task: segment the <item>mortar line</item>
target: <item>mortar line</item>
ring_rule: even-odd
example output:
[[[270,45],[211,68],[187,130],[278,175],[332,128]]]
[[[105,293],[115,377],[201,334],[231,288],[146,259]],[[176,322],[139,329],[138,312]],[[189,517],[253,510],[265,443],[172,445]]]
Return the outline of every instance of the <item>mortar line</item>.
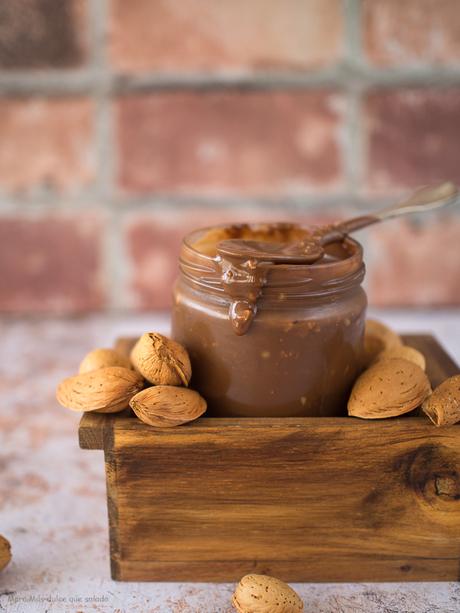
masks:
[[[368,209],[373,206],[384,206],[410,193],[410,188],[401,188],[389,194],[368,193],[352,195],[349,191],[345,189],[328,193],[320,192],[311,192],[303,194],[291,195],[282,194],[267,196],[258,195],[224,194],[217,195],[202,194],[185,195],[167,194],[156,194],[109,199],[105,198],[98,198],[93,194],[72,198],[66,197],[64,201],[65,206],[56,205],[57,195],[42,199],[32,198],[24,199],[3,197],[0,201],[0,213],[8,214],[15,211],[19,216],[31,214],[36,210],[53,210],[58,214],[68,211],[72,213],[93,210],[104,210],[107,206],[116,214],[122,215],[127,211],[142,211],[151,210],[157,212],[165,208],[176,207],[180,210],[186,211],[192,208],[209,208],[214,207],[223,209],[237,207],[241,208],[250,207],[264,208],[268,207],[293,208],[306,211],[317,206],[323,207],[345,205],[349,208],[360,210],[364,208]]]
[[[0,95],[5,96],[23,96],[36,95],[63,96],[77,94],[88,94],[105,89],[111,94],[136,93],[144,91],[178,90],[191,89],[211,91],[225,89],[255,90],[326,88],[356,88],[360,90],[369,88],[418,87],[428,89],[434,87],[454,87],[460,85],[460,68],[440,67],[411,67],[396,69],[381,69],[356,62],[356,56],[354,62],[344,62],[334,67],[311,72],[276,72],[245,74],[163,74],[127,75],[105,70],[98,64],[84,68],[49,72],[13,72],[6,74],[0,74]],[[101,12],[105,0],[99,0],[96,5]]]
[[[89,206],[82,210],[80,206],[76,207],[56,208],[54,204],[44,203],[34,206],[24,207],[19,211],[15,205],[0,208],[0,219],[17,218],[33,220],[51,216],[64,219],[81,216],[82,212],[94,212],[101,216],[105,229],[102,244],[104,264],[108,255],[113,276],[106,271],[107,278],[117,280],[118,289],[123,289],[125,281],[130,278],[127,274],[129,267],[124,259],[125,247],[122,240],[123,229],[126,221],[139,215],[156,215],[172,211],[178,215],[197,208],[204,210],[224,209],[230,206],[234,210],[249,208],[253,211],[265,212],[268,205],[289,215],[298,215],[303,217],[307,214],[314,216],[321,213],[332,214],[338,219],[348,215],[356,215],[391,204],[397,201],[401,194],[383,197],[346,198],[344,193],[327,200],[312,197],[308,202],[288,199],[273,201],[240,200],[223,203],[214,199],[206,201],[175,202],[173,207],[166,201],[143,203],[131,203],[129,207],[114,210],[110,202],[95,208]],[[448,207],[436,212],[436,219],[443,220],[458,216],[458,207]],[[426,213],[410,216],[411,223],[423,226],[430,222]],[[119,304],[121,293],[114,295],[113,305]],[[410,190],[405,190],[402,194],[407,195]]]
[[[93,193],[98,200],[98,204],[109,211],[104,220],[104,231],[101,245],[107,304],[108,310],[113,310],[119,292],[118,273],[119,248],[117,244],[117,208],[113,206],[113,162],[112,158],[113,152],[111,133],[111,85],[112,77],[106,54],[106,31],[108,20],[108,7],[107,0],[90,0],[89,4],[93,28],[93,64],[96,74],[100,76],[93,91],[96,107],[94,144],[97,168],[97,182]]]
[[[114,290],[111,304],[112,310],[136,310],[135,300],[130,283],[134,277],[133,263],[128,251],[128,244],[124,237],[126,223],[130,217],[135,217],[140,211],[138,208],[131,208],[118,211],[113,224],[111,236],[112,244],[112,252],[116,252],[116,267],[115,274],[112,278],[112,283]],[[162,206],[160,210],[165,209]]]
[[[88,210],[98,206],[109,205],[116,211],[122,213],[132,207],[144,210],[151,207],[157,209],[162,206],[176,206],[185,210],[190,207],[201,206],[206,207],[215,205],[222,208],[238,206],[295,206],[306,209],[318,203],[325,204],[329,202],[339,204],[344,202],[344,198],[348,196],[348,191],[341,190],[329,193],[319,192],[312,192],[295,195],[288,195],[284,194],[267,196],[260,195],[224,194],[215,195],[203,194],[184,195],[168,194],[152,194],[144,196],[118,197],[113,199],[103,198],[98,198],[93,194],[87,194],[73,198],[65,197],[65,209],[76,211]],[[36,208],[54,208],[58,212],[64,208],[56,206],[56,195],[44,198],[31,198],[25,199],[4,197],[0,199],[0,211],[7,211],[16,209],[20,206],[23,212],[32,211]]]
[[[363,93],[366,88],[358,83],[352,83],[348,88],[348,147],[348,158],[347,175],[349,191],[355,199],[362,190],[364,166],[363,145],[364,131],[362,111],[363,107]],[[349,55],[353,66],[357,69],[364,64],[362,13],[362,8],[360,0],[345,0],[346,12],[347,42]]]
[[[353,195],[355,191],[355,161],[353,148],[354,146],[356,123],[355,118],[355,103],[356,101],[353,89],[348,82],[344,90],[344,94],[346,102],[343,124],[343,133],[340,142],[340,149],[343,162],[343,169],[346,187],[350,195]],[[344,33],[343,32],[344,46],[344,58],[350,72],[355,72],[355,67],[359,62],[360,50],[356,43],[357,33],[357,21],[358,17],[356,3],[352,0],[344,0],[343,5]]]

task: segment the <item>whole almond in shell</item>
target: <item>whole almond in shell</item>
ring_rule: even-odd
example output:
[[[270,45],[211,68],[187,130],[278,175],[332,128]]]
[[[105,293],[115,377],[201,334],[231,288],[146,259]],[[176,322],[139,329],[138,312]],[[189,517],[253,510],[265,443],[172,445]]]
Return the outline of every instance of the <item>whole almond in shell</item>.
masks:
[[[206,401],[202,398],[198,392],[186,388],[180,387],[162,385],[158,385],[144,390],[135,395],[130,401],[130,405],[137,417],[145,423],[157,427],[168,428],[180,425],[196,419],[202,415],[206,410]]]
[[[420,406],[431,392],[430,383],[424,371],[414,363],[401,358],[378,361],[360,375],[353,387],[348,403],[348,415],[369,419],[375,419],[396,416],[406,413]]]
[[[405,359],[419,366],[424,372],[426,368],[426,361],[424,356],[421,352],[414,348],[406,345],[401,345],[385,350],[378,354],[375,361],[379,361],[385,359],[389,359],[400,358]]]
[[[132,368],[129,358],[125,356],[113,349],[101,348],[97,348],[88,353],[84,358],[80,364],[79,370],[79,374],[89,372],[110,366],[118,366],[130,369]]]
[[[187,386],[191,377],[191,365],[189,356],[185,348],[180,344],[158,333],[151,332],[143,334],[132,349],[131,354],[131,361],[135,368],[146,380],[155,385]]]
[[[232,599],[232,604],[239,613],[297,613],[303,610],[304,606],[302,600],[294,590],[288,585],[282,581],[273,577],[263,575],[252,574],[244,576],[237,586]]]
[[[0,534],[0,571],[3,570],[7,566],[11,559],[11,547],[9,541],[4,537]]]
[[[78,411],[93,411],[103,413],[112,413],[121,411],[128,407],[130,399],[143,388],[144,382],[141,376],[136,372],[127,368],[115,366],[111,366],[67,378],[60,383],[57,389],[57,400],[64,407]]]
[[[437,387],[430,396],[426,399],[422,405],[423,411],[436,426],[452,425],[460,421],[460,375],[456,375],[446,380]]]
[[[365,324],[364,343],[364,347],[365,361],[366,365],[370,364],[374,361],[378,354],[383,351],[403,345],[401,338],[396,333],[383,323],[372,319],[367,319]]]

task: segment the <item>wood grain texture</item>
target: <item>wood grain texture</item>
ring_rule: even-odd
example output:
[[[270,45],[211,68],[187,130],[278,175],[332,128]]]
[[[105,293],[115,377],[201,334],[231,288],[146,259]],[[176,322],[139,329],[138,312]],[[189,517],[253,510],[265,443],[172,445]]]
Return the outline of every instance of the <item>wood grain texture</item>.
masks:
[[[204,418],[180,428],[165,430],[152,428],[129,416],[104,416],[105,426],[85,415],[82,422],[85,444],[105,444],[112,567],[113,578],[121,580],[235,581],[248,572],[265,572],[289,581],[381,581],[460,580],[460,426],[437,430],[425,417],[411,416],[373,422],[349,418],[295,418],[235,419]],[[417,337],[407,340],[427,356],[429,375],[435,385],[459,370],[431,337]]]
[[[94,413],[88,412],[90,413],[83,413],[80,421],[78,435],[79,433],[79,446],[83,449],[104,449],[104,429],[108,423],[107,415]]]

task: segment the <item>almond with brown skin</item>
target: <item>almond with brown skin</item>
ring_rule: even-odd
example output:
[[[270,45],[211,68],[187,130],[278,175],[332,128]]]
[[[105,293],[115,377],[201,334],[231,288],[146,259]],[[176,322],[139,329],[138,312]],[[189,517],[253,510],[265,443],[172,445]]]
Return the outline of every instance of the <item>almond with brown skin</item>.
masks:
[[[354,385],[348,403],[348,415],[369,419],[376,419],[397,416],[408,412],[420,406],[431,392],[430,383],[424,371],[414,363],[400,358],[396,358],[377,362],[361,374]]]
[[[460,421],[460,374],[449,378],[439,385],[433,392],[424,402],[422,406],[423,411],[436,426],[452,425]]]
[[[421,352],[414,348],[406,345],[401,345],[383,351],[377,355],[375,361],[379,361],[385,359],[389,359],[400,358],[405,359],[419,366],[424,372],[426,368],[426,361],[424,356]]]
[[[143,334],[131,351],[131,361],[135,368],[146,380],[155,385],[168,385],[177,386],[182,385],[187,386],[191,377],[191,365],[188,353],[182,345],[158,333],[151,332]]]
[[[125,356],[113,349],[97,348],[88,353],[81,362],[79,369],[79,374],[89,372],[110,366],[118,366],[130,369],[132,368],[129,358]]]
[[[157,427],[164,428],[168,428],[180,425],[196,419],[202,415],[206,410],[207,406],[205,401],[198,392],[186,388],[180,387],[162,385],[158,385],[144,390],[135,395],[130,401],[130,405],[137,417],[145,423]]]
[[[403,345],[401,338],[396,333],[383,323],[372,319],[368,319],[365,324],[364,347],[365,361],[366,365],[370,364],[374,361],[378,354],[383,351]]]
[[[4,537],[0,534],[0,571],[4,569],[9,563],[11,559],[11,547],[9,541]]]
[[[289,585],[278,579],[270,576],[254,574],[244,576],[237,586],[232,599],[232,603],[238,613],[297,613],[303,611],[304,607],[302,600],[298,595]]]
[[[144,382],[141,376],[136,372],[127,368],[115,366],[110,366],[93,371],[67,378],[60,383],[57,389],[57,400],[64,407],[78,411],[92,411],[104,413],[112,413],[121,411],[128,407],[129,400],[144,387]]]

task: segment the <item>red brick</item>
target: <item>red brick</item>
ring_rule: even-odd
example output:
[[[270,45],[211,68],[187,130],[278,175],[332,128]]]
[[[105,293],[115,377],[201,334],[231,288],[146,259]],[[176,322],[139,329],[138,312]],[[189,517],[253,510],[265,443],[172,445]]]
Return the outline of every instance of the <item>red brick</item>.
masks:
[[[260,194],[281,193],[301,193],[310,189],[335,187],[341,179],[341,161],[337,142],[340,119],[340,98],[332,94],[317,92],[234,92],[178,92],[133,96],[119,99],[117,113],[120,163],[118,177],[121,188],[129,192],[242,193]]]
[[[60,312],[67,313],[101,308],[104,303],[104,293],[101,283],[101,256],[100,252],[101,224],[94,214],[89,214],[71,217],[42,217],[37,219],[17,218],[0,218],[0,311],[22,313],[45,312]]]
[[[92,148],[93,126],[93,104],[85,99],[51,99],[37,98],[19,99],[5,98],[0,101],[0,189],[14,191],[29,190],[35,187],[44,186],[61,189],[74,190],[86,185],[94,179],[95,166]]]
[[[425,64],[457,64],[460,58],[460,6],[458,0],[387,0],[363,0],[364,45],[371,63],[381,66],[393,66]]]
[[[144,309],[154,308],[165,309],[170,307],[172,288],[177,275],[179,249],[184,236],[197,228],[222,223],[294,221],[299,223],[310,224],[330,223],[331,219],[316,210],[309,212],[300,212],[288,211],[278,207],[268,209],[256,208],[246,209],[233,207],[220,209],[202,209],[198,208],[168,210],[155,213],[134,215],[127,221],[124,232],[128,257],[128,266],[132,276],[127,280],[126,297],[126,306]]]
[[[367,258],[368,269],[367,276],[370,303],[381,306],[460,306],[460,253],[459,249],[460,239],[460,218],[453,215],[449,218],[433,219],[424,225],[416,225],[408,221],[392,221],[377,227],[370,233],[369,240],[370,249]]]
[[[343,28],[342,3],[338,0],[263,0],[220,2],[213,0],[190,0],[185,4],[179,0],[112,0],[109,43],[113,63],[120,70],[129,72],[164,71],[248,70],[289,68],[302,69],[323,66],[336,61],[341,54]]]
[[[7,69],[68,68],[80,65],[86,53],[87,22],[86,0],[6,0],[0,4],[0,68]]]
[[[368,164],[368,180],[371,188],[383,191],[448,179],[460,181],[460,166],[458,162],[460,155],[460,89],[442,90],[437,91],[418,89],[375,93],[368,98],[367,105],[368,146],[369,155]]]

